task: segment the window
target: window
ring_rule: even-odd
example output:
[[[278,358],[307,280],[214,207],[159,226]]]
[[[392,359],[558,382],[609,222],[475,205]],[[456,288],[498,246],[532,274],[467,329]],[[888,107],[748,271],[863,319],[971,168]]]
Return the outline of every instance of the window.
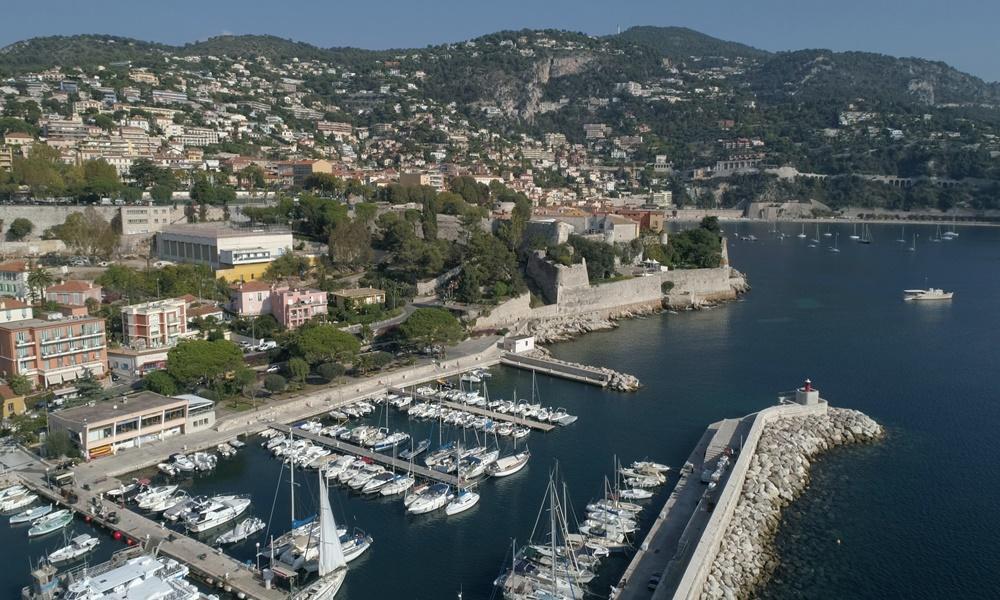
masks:
[[[141,420],[141,424],[142,428],[150,427],[162,423],[162,415],[158,414],[145,416]]]
[[[116,435],[120,435],[135,431],[138,429],[138,419],[134,419],[129,421],[124,422],[116,424],[115,433]]]
[[[164,421],[171,421],[185,418],[186,409],[182,407],[170,410],[165,412],[164,417]]]

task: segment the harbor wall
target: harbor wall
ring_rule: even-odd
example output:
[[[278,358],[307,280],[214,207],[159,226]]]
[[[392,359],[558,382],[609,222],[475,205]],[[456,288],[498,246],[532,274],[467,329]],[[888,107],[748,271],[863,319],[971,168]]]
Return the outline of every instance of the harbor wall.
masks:
[[[558,294],[559,302],[531,308],[529,295],[525,294],[501,304],[476,320],[474,328],[480,330],[515,326],[533,321],[582,317],[614,318],[637,312],[648,312],[662,308],[664,304],[673,307],[696,306],[705,303],[732,299],[747,289],[745,276],[729,267],[720,267],[711,269],[678,270],[651,274],[647,277],[638,277],[597,285],[578,285],[573,274],[571,286],[559,279],[553,280],[552,290]],[[673,286],[666,295],[663,291],[663,285],[669,281]]]
[[[828,406],[825,402],[816,405],[789,404],[770,407],[758,412],[744,442],[743,448],[733,466],[724,489],[719,496],[711,517],[692,555],[682,578],[673,595],[673,600],[696,600],[700,598],[705,584],[740,499],[747,474],[767,423],[780,418],[826,414]],[[669,597],[667,588],[660,588],[653,595],[653,600],[665,600]]]

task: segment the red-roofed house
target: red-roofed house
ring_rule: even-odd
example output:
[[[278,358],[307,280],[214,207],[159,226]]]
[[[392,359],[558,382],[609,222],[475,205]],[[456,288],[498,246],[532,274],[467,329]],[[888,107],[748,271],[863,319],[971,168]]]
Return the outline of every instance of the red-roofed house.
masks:
[[[69,280],[62,283],[48,287],[45,291],[45,298],[49,301],[67,305],[80,306],[85,305],[87,300],[90,299],[100,302],[102,298],[102,286],[95,284],[91,281],[79,280]]]

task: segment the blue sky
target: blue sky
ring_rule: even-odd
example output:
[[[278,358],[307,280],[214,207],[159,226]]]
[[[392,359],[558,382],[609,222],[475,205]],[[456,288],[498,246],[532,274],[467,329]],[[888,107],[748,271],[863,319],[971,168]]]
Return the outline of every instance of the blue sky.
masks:
[[[917,56],[944,61],[990,81],[1000,80],[1000,37],[993,31],[1000,20],[1000,3],[995,0],[836,0],[717,0],[711,3],[700,0],[621,0],[369,0],[361,2],[338,0],[198,0],[39,0],[29,1],[7,0],[2,9],[4,25],[0,26],[0,46],[33,36],[81,33],[108,33],[177,44],[225,33],[267,33],[326,46],[354,46],[367,48],[416,47],[465,39],[498,30],[551,27],[604,35],[632,25],[678,25],[769,50],[819,48],[872,51],[901,56]]]

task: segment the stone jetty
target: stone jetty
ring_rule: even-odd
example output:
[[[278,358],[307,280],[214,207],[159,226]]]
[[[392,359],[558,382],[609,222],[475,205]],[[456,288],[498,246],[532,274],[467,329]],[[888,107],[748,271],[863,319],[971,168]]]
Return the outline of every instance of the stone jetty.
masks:
[[[757,587],[769,577],[779,561],[772,543],[784,508],[796,499],[808,483],[810,463],[814,457],[836,446],[875,441],[885,435],[882,426],[859,411],[831,407],[825,414],[802,417],[783,417],[767,423],[749,467],[734,514],[730,520],[700,596],[704,599],[750,598]]]
[[[618,326],[617,320],[637,317],[652,314],[660,310],[652,308],[633,308],[614,311],[610,313],[593,313],[557,318],[542,319],[529,322],[526,328],[526,333],[534,335],[538,343],[549,343],[569,340],[590,332],[614,329]]]
[[[586,369],[593,369],[608,376],[608,381],[606,388],[613,391],[628,392],[633,392],[638,390],[641,386],[640,380],[633,375],[621,372],[605,367],[596,367],[552,357],[549,351],[542,347],[536,347],[536,349],[527,355],[541,358],[571,366]]]

